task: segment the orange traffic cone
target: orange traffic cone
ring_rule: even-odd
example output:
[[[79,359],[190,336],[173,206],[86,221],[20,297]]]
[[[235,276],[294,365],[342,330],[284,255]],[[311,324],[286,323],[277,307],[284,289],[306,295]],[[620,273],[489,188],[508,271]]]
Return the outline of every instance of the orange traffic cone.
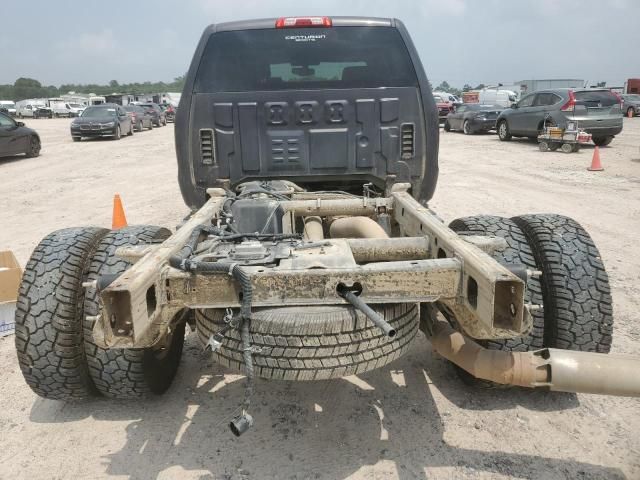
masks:
[[[116,230],[127,226],[127,222],[124,210],[121,199],[119,194],[115,194],[113,204],[112,229]]]
[[[587,170],[592,171],[603,171],[604,169],[601,164],[599,152],[599,147],[595,146],[594,152],[591,164],[591,166],[587,168]]]

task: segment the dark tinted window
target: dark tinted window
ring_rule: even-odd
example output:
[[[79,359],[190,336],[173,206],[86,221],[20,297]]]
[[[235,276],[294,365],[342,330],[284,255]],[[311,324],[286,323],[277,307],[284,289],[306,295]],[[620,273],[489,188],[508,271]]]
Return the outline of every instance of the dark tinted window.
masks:
[[[576,104],[579,105],[584,105],[588,107],[609,107],[619,103],[618,97],[610,91],[606,90],[597,90],[593,91],[581,91],[575,92]]]
[[[524,97],[518,104],[519,107],[528,107],[532,105],[535,97],[535,94],[531,94],[531,95]]]
[[[348,88],[395,86],[417,86],[417,81],[415,72],[402,38],[396,29],[385,27],[336,27],[332,28],[275,29],[221,32],[211,36],[206,46],[198,71],[194,89],[195,92],[213,92],[300,89]]]
[[[559,102],[562,98],[557,95],[553,93],[539,93],[536,97],[534,104],[534,106],[548,106],[553,105]]]

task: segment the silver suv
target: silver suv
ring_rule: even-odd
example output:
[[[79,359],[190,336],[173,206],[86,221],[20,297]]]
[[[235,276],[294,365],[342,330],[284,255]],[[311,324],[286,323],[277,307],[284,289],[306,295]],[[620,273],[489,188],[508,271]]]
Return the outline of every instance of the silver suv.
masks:
[[[505,141],[510,140],[512,136],[534,138],[542,131],[545,119],[552,124],[562,127],[569,121],[577,121],[579,127],[592,134],[593,142],[599,146],[608,145],[622,130],[623,125],[621,97],[606,89],[554,89],[538,91],[525,96],[517,103],[512,104],[512,108],[503,111],[497,119],[497,130],[500,140]]]

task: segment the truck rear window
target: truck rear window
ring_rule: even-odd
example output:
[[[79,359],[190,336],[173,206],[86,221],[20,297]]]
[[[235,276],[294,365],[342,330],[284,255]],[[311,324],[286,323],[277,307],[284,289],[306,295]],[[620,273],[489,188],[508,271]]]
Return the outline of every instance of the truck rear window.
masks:
[[[194,93],[202,93],[300,89],[363,88],[417,86],[416,74],[404,42],[396,29],[387,27],[334,27],[324,28],[249,30],[222,32],[211,35],[205,48],[195,81]]]

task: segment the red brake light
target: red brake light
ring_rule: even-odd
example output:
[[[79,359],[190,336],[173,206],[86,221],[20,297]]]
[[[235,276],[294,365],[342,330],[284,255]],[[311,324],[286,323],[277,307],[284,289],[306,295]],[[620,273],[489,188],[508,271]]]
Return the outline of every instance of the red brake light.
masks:
[[[332,20],[328,17],[281,17],[276,20],[275,27],[278,28],[285,28],[308,27],[332,27]]]
[[[569,89],[568,93],[569,95],[569,100],[561,107],[561,111],[574,111],[575,109],[576,99],[573,91]]]
[[[611,91],[616,97],[621,107],[623,106],[624,102],[624,100],[622,96],[616,92],[612,91]]]

